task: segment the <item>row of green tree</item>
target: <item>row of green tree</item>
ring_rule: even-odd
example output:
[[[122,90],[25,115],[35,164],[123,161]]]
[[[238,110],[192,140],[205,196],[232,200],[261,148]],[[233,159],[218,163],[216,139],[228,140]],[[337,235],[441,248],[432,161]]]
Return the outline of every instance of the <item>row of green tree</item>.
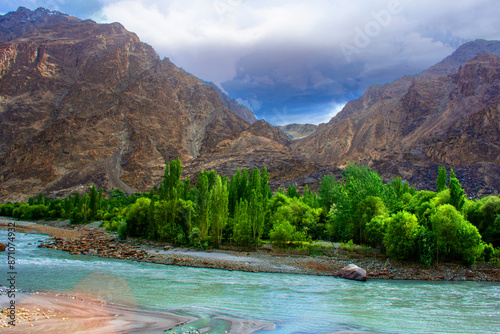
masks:
[[[200,172],[195,187],[189,179],[181,180],[182,164],[178,159],[167,164],[161,185],[150,192],[128,196],[118,189],[104,193],[94,187],[86,194],[76,194],[65,199],[49,199],[41,194],[25,203],[7,203],[0,206],[0,214],[21,219],[70,219],[73,223],[100,220],[110,229],[116,231],[124,238],[128,236],[164,241],[179,245],[188,245],[201,248],[226,244],[255,248],[264,240],[270,240],[280,247],[293,243],[316,240],[326,240],[344,242],[351,240],[358,244],[380,248],[393,258],[405,260],[416,260],[428,265],[434,262],[456,260],[469,264],[481,259],[486,261],[500,258],[500,197],[492,196],[479,199],[467,199],[461,186],[453,171],[448,175],[444,167],[439,168],[435,191],[417,191],[399,178],[384,183],[381,177],[371,169],[349,163],[341,180],[326,175],[317,194],[306,188],[302,195],[292,186],[273,194],[268,184],[269,175],[266,169],[238,170],[230,179],[211,171]]]

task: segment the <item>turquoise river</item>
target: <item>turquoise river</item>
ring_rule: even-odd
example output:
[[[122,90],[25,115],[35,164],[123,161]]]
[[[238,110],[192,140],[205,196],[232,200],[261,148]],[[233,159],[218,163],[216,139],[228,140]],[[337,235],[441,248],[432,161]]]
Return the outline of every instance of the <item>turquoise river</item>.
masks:
[[[483,282],[444,282],[372,280],[362,283],[335,278],[285,274],[253,273],[181,267],[100,258],[91,256],[79,256],[52,249],[37,248],[37,244],[46,237],[41,235],[16,233],[16,249],[17,289],[22,290],[84,294],[118,304],[194,316],[200,320],[189,325],[196,328],[217,327],[215,318],[222,316],[237,318],[268,321],[276,324],[277,329],[261,333],[330,333],[338,331],[370,331],[380,333],[500,333],[500,284]],[[0,285],[7,285],[7,271],[6,256],[2,254],[2,269],[3,277]],[[0,240],[5,240],[8,232],[0,230]]]

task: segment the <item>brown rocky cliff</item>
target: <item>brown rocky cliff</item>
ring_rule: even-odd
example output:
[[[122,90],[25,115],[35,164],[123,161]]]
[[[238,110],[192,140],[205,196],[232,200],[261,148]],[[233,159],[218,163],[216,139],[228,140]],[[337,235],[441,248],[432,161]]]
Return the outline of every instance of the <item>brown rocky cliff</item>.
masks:
[[[3,139],[0,145],[0,196],[6,199],[22,199],[41,191],[50,194],[60,191],[73,191],[79,187],[94,184],[106,188],[119,187],[129,191],[145,191],[159,182],[166,162],[179,156],[185,164],[194,159],[204,150],[209,150],[231,132],[245,130],[249,125],[223,105],[215,90],[178,68],[167,59],[161,60],[150,46],[141,42],[138,37],[117,23],[102,25],[91,21],[69,20],[52,25],[34,24],[37,28],[24,32],[21,38],[0,42],[0,134]]]
[[[212,82],[202,81],[206,84],[214,88],[216,91],[223,104],[229,109],[244,120],[252,124],[257,121],[257,120],[253,112],[246,107],[241,105],[235,100],[230,98],[225,94],[223,93],[221,89],[217,87],[217,85]]]
[[[321,127],[311,136],[293,143],[294,151],[318,162],[340,166],[352,161],[372,166],[387,177],[401,176],[410,178],[421,169],[431,166],[444,165],[452,167],[467,166],[478,164],[500,164],[500,150],[496,143],[500,142],[499,94],[500,84],[500,60],[496,55],[482,54],[464,64],[452,75],[439,77],[425,72],[424,76],[405,77],[389,84],[371,87],[360,99],[348,103],[342,112],[327,124]],[[478,176],[477,182],[493,179],[484,174]],[[498,188],[500,184],[490,182],[488,186]]]
[[[291,147],[292,140],[277,128],[260,119],[243,131],[235,131],[222,140],[211,151],[206,151],[184,168],[185,175],[196,181],[198,171],[205,170],[215,170],[220,174],[230,177],[239,169],[245,168],[250,169],[256,167],[262,170],[265,166],[270,174],[269,184],[274,190],[285,188],[289,185],[295,185],[302,189],[307,185],[313,189],[317,189],[324,175],[329,174],[340,175],[340,171],[332,167],[327,167],[307,159],[293,151]]]

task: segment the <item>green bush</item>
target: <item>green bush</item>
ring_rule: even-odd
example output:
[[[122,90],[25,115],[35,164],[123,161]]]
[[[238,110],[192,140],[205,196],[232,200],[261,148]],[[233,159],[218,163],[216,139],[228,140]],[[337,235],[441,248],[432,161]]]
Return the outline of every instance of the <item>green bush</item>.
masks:
[[[434,258],[435,250],[435,240],[433,232],[429,228],[428,230],[425,226],[421,226],[417,234],[417,249],[419,260],[423,265],[430,266]]]
[[[202,249],[203,247],[200,228],[195,227],[193,229],[192,227],[191,233],[189,236],[189,241],[190,239],[191,246],[197,249]]]
[[[119,222],[118,231],[119,238],[123,240],[126,239],[128,232],[128,228],[127,223],[125,219],[121,219]]]
[[[148,198],[139,198],[135,203],[128,207],[125,214],[125,218],[127,222],[127,231],[129,235],[135,237],[139,237],[143,236],[147,233],[148,221],[148,210],[151,200]]]
[[[0,214],[1,216],[5,216],[12,217],[15,206],[11,203],[10,202],[0,205]]]
[[[415,215],[405,211],[401,211],[392,215],[387,224],[387,231],[384,238],[384,244],[387,250],[387,254],[391,257],[397,259],[410,260],[415,258],[416,254],[416,240],[418,232],[420,228],[417,218]]]
[[[383,242],[384,236],[386,232],[386,228],[387,222],[390,218],[385,216],[374,216],[366,225],[366,237],[369,244],[376,247],[380,247],[383,246]]]
[[[436,242],[436,259],[444,258],[460,260],[467,264],[472,264],[482,255],[484,246],[481,241],[481,237],[477,228],[467,221],[455,207],[449,204],[438,206],[433,214],[429,217]]]
[[[355,218],[350,226],[349,230],[354,242],[360,244],[365,244],[367,241],[366,226],[374,217],[379,216],[385,216],[388,214],[388,210],[382,199],[379,197],[373,196],[369,196],[363,200],[359,203],[355,214]]]
[[[495,250],[493,246],[490,244],[486,244],[485,243],[482,257],[484,261],[484,262],[488,262],[491,260]]]

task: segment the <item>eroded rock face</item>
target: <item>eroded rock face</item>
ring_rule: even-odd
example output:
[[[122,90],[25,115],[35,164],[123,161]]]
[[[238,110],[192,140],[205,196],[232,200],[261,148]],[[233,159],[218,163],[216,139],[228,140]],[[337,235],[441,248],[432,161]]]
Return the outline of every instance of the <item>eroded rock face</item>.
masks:
[[[186,164],[197,158],[203,150],[214,148],[222,139],[234,131],[242,131],[250,125],[225,107],[214,89],[193,76],[178,68],[167,59],[161,60],[153,49],[119,24],[98,24],[89,20],[83,21],[60,14],[40,10],[35,12],[21,8],[0,18],[0,23],[5,29],[0,46],[0,126],[0,198],[22,200],[41,191],[49,195],[64,191],[76,191],[92,184],[108,189],[116,187],[129,191],[145,191],[159,183],[165,167],[165,163],[178,157]]]
[[[485,183],[485,187],[500,190],[500,185],[492,174],[480,172],[484,164],[500,166],[500,148],[496,143],[500,141],[500,60],[500,42],[475,41],[459,48],[456,53],[430,69],[416,76],[408,76],[385,85],[371,87],[357,100],[349,102],[341,112],[309,137],[294,142],[292,146],[294,151],[320,163],[343,166],[349,161],[371,166],[387,178],[398,176],[408,179],[426,179],[422,173],[432,166],[436,169],[440,165],[477,171],[469,176],[474,178],[460,180],[468,191],[478,193],[472,187],[476,184]],[[496,169],[490,165],[489,170]]]
[[[366,281],[366,274],[367,276],[366,270],[363,269],[354,264],[350,264],[340,270],[339,271],[338,276],[342,278],[359,281]]]
[[[273,190],[285,188],[289,185],[296,185],[301,191],[306,185],[311,189],[317,189],[324,175],[341,175],[341,170],[329,166],[325,167],[298,154],[291,149],[292,140],[277,128],[262,120],[256,122],[243,131],[236,131],[219,142],[213,149],[205,151],[184,169],[185,175],[195,181],[199,170],[215,170],[220,174],[230,177],[239,169],[246,168],[251,169],[256,167],[262,170],[265,166],[269,174],[269,184]]]

